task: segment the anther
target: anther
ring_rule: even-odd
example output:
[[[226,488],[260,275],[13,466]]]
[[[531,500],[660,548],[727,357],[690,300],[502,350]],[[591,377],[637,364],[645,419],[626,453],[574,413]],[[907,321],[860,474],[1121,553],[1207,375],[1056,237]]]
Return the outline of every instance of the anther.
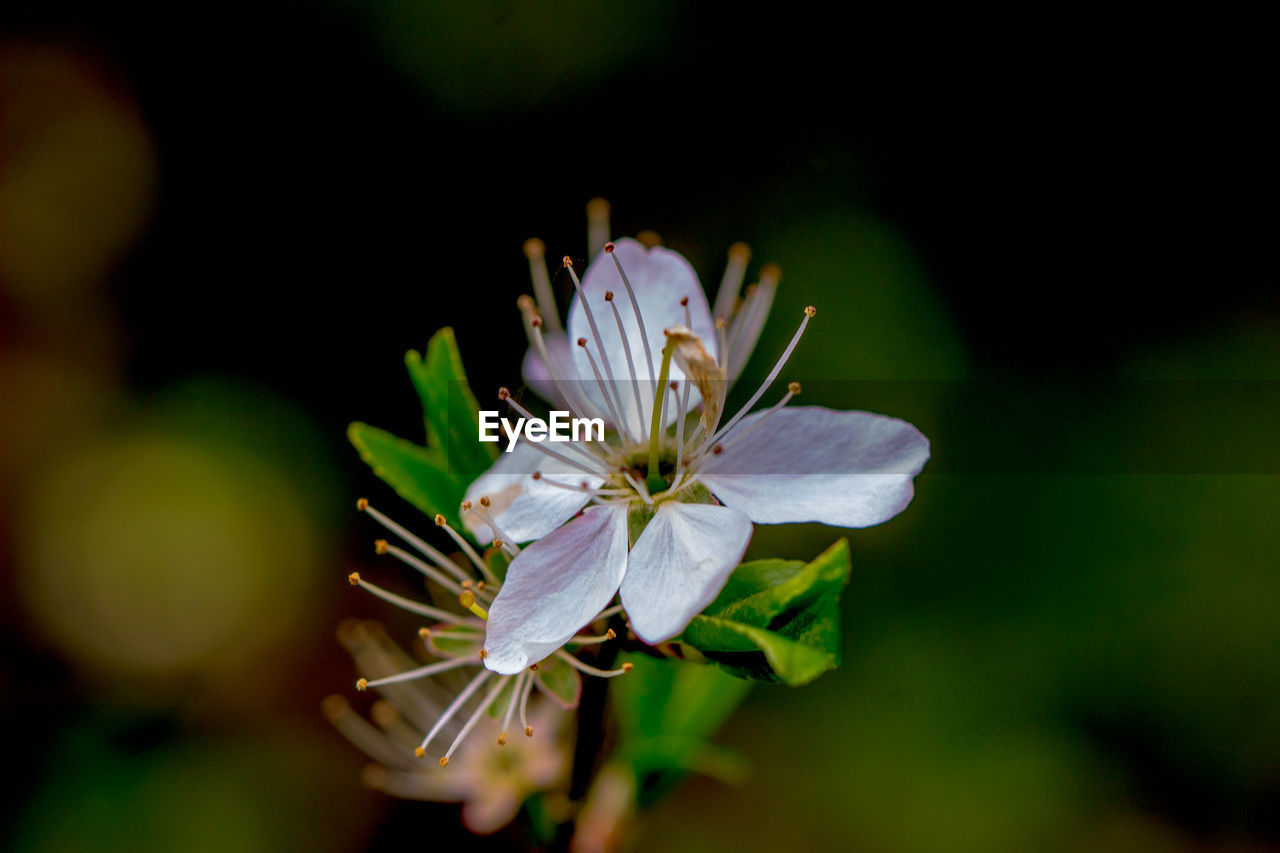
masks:
[[[717,443],[712,450],[713,455],[720,455],[723,451],[723,445]]]
[[[446,525],[446,521],[445,517],[441,514],[437,513],[434,518],[434,522],[437,526],[442,527]]]
[[[487,650],[482,648],[479,652],[479,657],[482,661],[487,658],[488,654]]]
[[[414,748],[414,755],[418,758],[423,758],[425,755],[425,749],[420,746]]]
[[[474,585],[474,580],[468,579],[461,582],[461,586],[465,589],[471,589]]]
[[[797,395],[801,393],[801,383],[794,381],[788,383],[788,391],[793,395]]]
[[[630,662],[623,663],[621,668],[623,672],[631,672],[634,668],[634,664]]]
[[[498,397],[499,401],[506,401],[510,396],[510,391],[505,387],[500,387],[498,391]]]
[[[680,299],[680,305],[683,307],[688,306],[689,302],[689,297],[685,296]]]
[[[497,739],[497,744],[504,747],[507,741],[507,736],[506,732],[502,732]]]
[[[606,633],[606,639],[613,640],[617,635],[613,628],[609,628]]]
[[[760,270],[760,276],[762,280],[769,279],[777,280],[781,278],[781,269],[778,264],[771,262],[763,265]]]
[[[675,380],[669,383],[669,387],[671,391],[678,391],[678,384]]]
[[[536,671],[540,668],[538,662],[533,664],[529,666],[529,671]]]
[[[356,503],[357,511],[363,512],[367,510],[369,503],[367,499],[363,498],[359,498]]]
[[[532,737],[533,733],[533,727],[530,725],[526,725],[525,730],[525,735],[528,737]]]
[[[538,317],[533,317],[530,321],[530,325],[534,328],[541,328],[543,324],[542,318]]]
[[[728,321],[723,317],[716,317],[714,322],[716,329],[725,329],[728,325]]]
[[[527,294],[521,294],[517,299],[517,307],[523,312],[531,312],[535,310],[535,306],[536,304],[533,298]]]
[[[573,265],[572,259],[567,255],[565,255],[562,260],[563,266],[570,269]]]
[[[348,576],[348,580],[350,585],[355,586],[359,586],[360,582],[360,576],[358,572],[351,572]]]
[[[804,309],[804,313],[810,318],[813,318],[816,314],[816,308],[813,306],[808,306]]]
[[[751,254],[750,246],[743,242],[738,242],[731,245],[728,250],[728,256],[731,261],[744,264],[750,260]]]
[[[446,756],[439,759],[439,765],[442,769],[447,766],[449,762],[450,758]]]
[[[656,231],[647,229],[637,233],[636,238],[645,248],[650,249],[662,245],[663,242],[661,237]]]
[[[388,554],[389,544],[386,540],[380,539],[375,541],[375,553],[378,555],[383,555]]]
[[[608,242],[604,245],[603,249],[605,253],[611,254],[615,251],[615,246],[613,242]]]
[[[586,348],[587,339],[584,337],[579,337],[576,342],[579,347]]]
[[[606,302],[612,302],[614,297],[612,291],[605,291],[604,298]]]
[[[472,508],[472,504],[470,500],[465,500],[461,503],[460,507],[463,512],[468,512]]]
[[[481,592],[485,590],[486,586],[485,581],[481,580],[476,582],[476,590]],[[494,540],[499,542],[502,540]]]
[[[425,640],[430,638],[431,633],[430,629],[426,627],[423,627],[418,630],[419,637]]]
[[[545,252],[545,245],[543,241],[537,238],[528,238],[523,245],[523,251],[527,258],[531,260],[539,259],[543,257]]]
[[[531,475],[532,480],[541,480],[542,476],[540,471],[534,471]]]
[[[368,687],[368,680],[365,678],[359,678],[356,683],[356,689],[360,692],[365,692]]]

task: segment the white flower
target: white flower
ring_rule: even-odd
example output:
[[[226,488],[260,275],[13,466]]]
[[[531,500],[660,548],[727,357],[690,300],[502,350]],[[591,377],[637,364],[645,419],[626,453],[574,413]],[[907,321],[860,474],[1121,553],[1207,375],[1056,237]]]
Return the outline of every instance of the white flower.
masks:
[[[485,666],[498,673],[516,673],[559,648],[619,593],[633,630],[644,642],[659,643],[674,637],[715,597],[744,554],[754,523],[817,522],[853,528],[878,524],[901,512],[913,497],[913,479],[929,457],[929,442],[913,425],[868,412],[785,406],[801,389],[794,381],[774,407],[748,414],[778,375],[816,312],[807,307],[798,329],[768,377],[739,413],[724,419],[724,399],[760,335],[777,286],[778,269],[769,264],[743,300],[737,299],[750,253],[741,243],[732,248],[713,316],[692,267],[677,252],[627,239],[605,245],[580,281],[568,257],[563,262],[576,290],[565,332],[560,329],[539,240],[526,243],[538,300],[520,300],[531,347],[523,368],[530,387],[575,416],[602,417],[617,429],[608,441],[553,445],[522,441],[469,487],[466,498],[473,504],[487,497],[488,512],[466,514],[466,524],[479,541],[530,542],[510,564],[505,584],[489,610]],[[519,415],[532,416],[504,390],[499,394]],[[699,422],[687,428],[686,414],[700,408]]]

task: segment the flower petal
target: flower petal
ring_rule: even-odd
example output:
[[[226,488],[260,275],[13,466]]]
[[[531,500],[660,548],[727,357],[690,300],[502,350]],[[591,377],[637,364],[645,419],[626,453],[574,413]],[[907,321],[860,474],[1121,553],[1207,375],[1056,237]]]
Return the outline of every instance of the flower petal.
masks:
[[[843,527],[865,527],[885,521],[902,511],[914,496],[912,480],[929,458],[929,440],[911,424],[895,418],[859,411],[838,411],[820,407],[786,407],[771,414],[760,412],[747,416],[725,437],[723,453],[705,457],[698,478],[726,505],[741,510],[754,522],[766,524],[813,521]],[[727,446],[747,430],[752,431],[740,441]],[[764,417],[770,418],[757,429],[751,428]]]
[[[559,488],[544,481],[551,480],[562,484],[575,485],[586,482],[592,489],[602,484],[603,480],[543,454],[526,442],[520,440],[511,453],[501,453],[497,462],[468,487],[464,497],[475,505],[483,495],[491,499],[490,511],[499,527],[517,543],[538,539],[554,530],[576,514],[591,498],[583,492]],[[464,523],[477,540],[485,545],[493,539],[493,530],[473,513],[466,513]],[[542,480],[534,480],[531,476],[536,470],[542,474]]]
[[[669,502],[660,505],[631,551],[626,575],[621,586],[621,597],[633,630],[644,641],[651,644],[662,642],[680,633],[694,617],[714,599],[743,555],[752,531],[751,521],[742,512],[723,506]]]
[[[716,354],[716,332],[707,301],[693,268],[681,255],[663,247],[648,249],[633,239],[616,240],[614,252],[631,283],[644,324],[654,368],[651,374],[635,312],[613,260],[606,254],[599,254],[590,264],[582,280],[582,290],[593,312],[600,339],[597,344],[581,299],[575,295],[568,314],[569,339],[586,338],[603,376],[605,374],[597,346],[601,347],[619,387],[625,417],[640,434],[647,434],[653,391],[648,380],[660,370],[660,354],[665,343],[664,328],[688,325],[702,340],[713,358]],[[624,347],[613,312],[603,296],[611,290],[626,334],[637,379],[641,381],[642,412],[636,413],[635,396],[629,386],[630,376]],[[579,377],[585,380],[595,379],[585,352],[575,345],[573,352]],[[671,380],[684,379],[684,373],[674,364],[671,369]],[[689,323],[685,319],[685,308],[679,302],[688,297]],[[667,423],[675,419],[674,405]]]
[[[485,666],[500,674],[514,674],[558,649],[607,605],[617,591],[627,567],[627,508],[623,506],[603,506],[588,508],[582,516],[525,548],[510,564],[505,580],[488,613]]]

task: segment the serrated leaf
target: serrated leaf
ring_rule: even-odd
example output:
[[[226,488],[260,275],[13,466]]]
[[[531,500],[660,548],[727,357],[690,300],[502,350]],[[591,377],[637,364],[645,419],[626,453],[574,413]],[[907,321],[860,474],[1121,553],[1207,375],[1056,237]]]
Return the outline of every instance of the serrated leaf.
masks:
[[[544,694],[553,699],[567,710],[577,707],[581,697],[582,681],[578,671],[554,656],[539,662],[535,675],[536,685]]]
[[[424,410],[427,446],[440,450],[454,475],[469,482],[489,468],[496,458],[496,446],[478,441],[479,405],[468,384],[453,330],[448,326],[435,333],[427,344],[425,360],[416,350],[406,354],[405,363]]]
[[[438,451],[420,446],[373,426],[356,421],[348,427],[348,437],[364,461],[371,466],[375,475],[390,485],[399,495],[429,516],[441,513],[457,528],[460,503],[465,493],[466,483],[460,481],[448,472],[448,467]]]
[[[840,540],[807,565],[797,561],[765,560],[742,564],[734,573],[716,600],[687,627],[680,639],[729,672],[742,678],[785,683],[791,686],[801,686],[839,664],[839,597],[851,570],[847,541]]]

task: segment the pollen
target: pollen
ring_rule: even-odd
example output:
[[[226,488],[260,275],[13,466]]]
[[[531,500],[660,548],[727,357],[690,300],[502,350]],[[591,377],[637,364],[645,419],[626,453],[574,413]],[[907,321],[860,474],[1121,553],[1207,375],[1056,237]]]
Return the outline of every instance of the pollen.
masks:
[[[610,640],[615,639],[617,635],[613,628],[609,628],[606,633],[606,639]]]
[[[491,506],[491,502],[488,496],[482,496],[480,499],[480,503],[483,507],[487,508]]]
[[[634,664],[630,662],[623,663],[621,668],[623,672],[631,672],[634,668]]]
[[[439,765],[442,769],[447,766],[450,760],[448,756],[443,756],[439,761]]]
[[[379,539],[374,542],[375,548],[375,554],[382,555],[388,554],[389,544],[385,539]]]
[[[369,503],[366,498],[359,498],[356,503],[357,511],[363,512],[368,509]]]
[[[507,735],[505,731],[498,736],[497,741],[498,746],[505,746],[507,739]]]
[[[348,580],[350,585],[354,586],[358,586],[360,582],[360,576],[358,572],[351,572],[348,576]]]
[[[445,526],[446,522],[445,517],[441,514],[437,513],[434,518],[434,521],[437,526],[441,527]]]
[[[482,648],[479,652],[479,657],[482,661],[487,658],[488,654],[487,650]]]
[[[420,746],[414,749],[414,755],[418,758],[423,758],[425,755],[425,749]]]
[[[788,383],[788,391],[793,395],[797,395],[801,393],[801,383],[794,381]]]
[[[368,687],[368,680],[362,677],[358,679],[356,683],[356,687],[357,691],[361,692],[365,692]]]
[[[533,736],[533,729],[532,725],[526,725],[525,730],[525,734],[528,738]]]
[[[808,306],[804,309],[804,313],[810,318],[813,318],[816,314],[816,308],[813,306]]]

